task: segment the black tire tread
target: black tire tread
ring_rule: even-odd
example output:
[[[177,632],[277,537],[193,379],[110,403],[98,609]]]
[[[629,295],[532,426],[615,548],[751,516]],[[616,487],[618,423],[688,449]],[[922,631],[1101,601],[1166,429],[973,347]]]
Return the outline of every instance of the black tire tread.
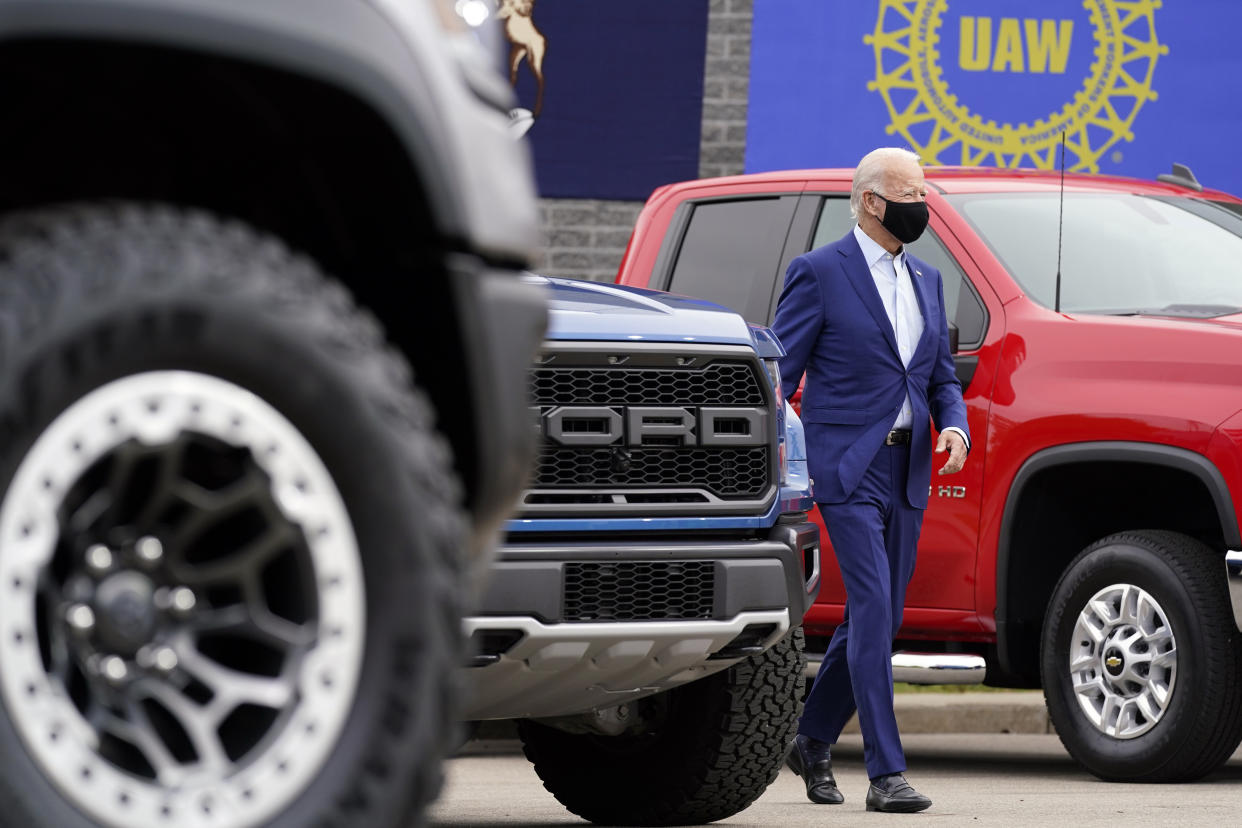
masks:
[[[1138,773],[1118,773],[1091,760],[1073,740],[1068,725],[1056,728],[1062,742],[1073,757],[1098,776],[1109,781],[1154,782],[1177,782],[1198,779],[1216,769],[1229,758],[1242,740],[1242,637],[1237,629],[1225,583],[1223,567],[1216,565],[1218,556],[1204,544],[1185,535],[1167,530],[1142,530],[1116,533],[1089,546],[1071,564],[1054,591],[1054,597],[1073,590],[1072,577],[1081,580],[1085,575],[1075,567],[1098,550],[1117,544],[1142,548],[1157,556],[1191,595],[1191,613],[1199,619],[1206,634],[1201,668],[1207,678],[1186,715],[1192,717],[1191,725],[1172,754],[1157,767]],[[1052,678],[1045,673],[1042,682],[1055,725],[1058,705],[1049,689]],[[1052,624],[1052,606],[1046,628]],[[1050,639],[1047,631],[1044,636],[1045,646]]]
[[[396,610],[401,623],[420,623],[418,658],[384,655],[391,663],[384,704],[366,754],[331,805],[315,816],[316,825],[415,825],[441,786],[440,758],[447,753],[455,723],[455,678],[462,651],[460,628],[463,594],[461,545],[466,523],[448,443],[436,433],[430,400],[416,385],[408,361],[388,345],[376,318],[357,306],[344,286],[323,275],[311,260],[295,253],[274,237],[202,211],[164,205],[111,202],[62,205],[8,216],[0,221],[0,384],[11,385],[4,399],[21,401],[20,381],[41,348],[50,347],[43,335],[91,315],[104,320],[108,313],[126,313],[125,299],[174,290],[227,295],[287,329],[292,327],[359,392],[361,400],[379,414],[390,445],[400,448],[409,486],[423,512],[420,543],[411,542],[404,568],[418,575],[401,575],[402,583],[426,582],[418,593],[432,608]],[[21,796],[0,781],[0,811],[24,825],[43,825],[48,815],[28,811]],[[8,433],[25,415],[20,401],[0,412],[0,433]],[[0,444],[0,456],[14,448]]]
[[[519,722],[519,733],[527,756],[546,787],[568,810],[596,824],[652,826],[702,824],[730,817],[750,806],[777,777],[782,767],[785,750],[794,733],[801,705],[805,663],[803,630],[798,626],[768,651],[735,664],[727,670],[669,692],[697,694],[695,704],[707,709],[706,726],[664,741],[640,757],[610,767],[610,773],[598,774],[590,745],[597,737],[573,736],[533,722]]]

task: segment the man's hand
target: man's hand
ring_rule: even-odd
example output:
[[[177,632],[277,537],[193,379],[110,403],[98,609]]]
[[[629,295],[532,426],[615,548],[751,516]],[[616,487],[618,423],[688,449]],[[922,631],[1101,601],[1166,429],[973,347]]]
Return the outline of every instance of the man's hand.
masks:
[[[964,439],[958,432],[946,430],[940,433],[935,450],[936,453],[943,453],[947,450],[949,454],[948,460],[940,470],[938,474],[953,474],[959,472],[963,467],[967,457],[967,447]]]

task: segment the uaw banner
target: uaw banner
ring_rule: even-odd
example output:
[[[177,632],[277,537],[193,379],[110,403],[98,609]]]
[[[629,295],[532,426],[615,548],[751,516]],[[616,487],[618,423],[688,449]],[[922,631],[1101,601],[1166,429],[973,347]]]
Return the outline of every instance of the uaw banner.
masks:
[[[884,145],[906,146],[919,154],[925,164],[1059,169],[1064,136],[1066,169],[1153,178],[1178,162],[1188,164],[1203,184],[1242,194],[1242,168],[1236,149],[1242,121],[1242,53],[1235,45],[1242,26],[1242,4],[1234,0],[1037,0],[755,0],[746,171],[853,165],[867,150]]]
[[[508,43],[507,69],[521,104],[511,115],[515,131],[526,132],[533,150],[540,196],[643,200],[660,184],[698,177],[708,0],[500,0],[497,13]]]

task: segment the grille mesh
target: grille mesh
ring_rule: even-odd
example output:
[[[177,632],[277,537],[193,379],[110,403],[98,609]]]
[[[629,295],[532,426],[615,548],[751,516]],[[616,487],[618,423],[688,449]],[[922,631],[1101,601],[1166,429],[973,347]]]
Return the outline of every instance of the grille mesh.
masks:
[[[753,498],[763,494],[768,484],[769,457],[767,447],[735,448],[717,448],[635,447],[625,451],[608,447],[574,448],[545,446],[540,451],[536,476],[536,487],[651,487],[672,488],[703,487],[722,498]],[[625,452],[626,463],[616,462],[620,451]]]
[[[717,362],[700,369],[603,367],[597,368],[540,368],[535,371],[532,380],[532,397],[538,405],[763,405],[764,397],[754,372],[746,363]]]
[[[564,587],[564,620],[570,622],[711,619],[713,615],[715,582],[715,569],[712,561],[607,561],[603,562],[571,562],[566,564]]]
[[[744,441],[736,445],[687,445],[675,437],[648,436],[636,444],[622,438],[618,427],[617,439],[606,445],[571,445],[546,437],[540,447],[536,469],[524,501],[528,514],[608,512],[644,513],[653,504],[682,508],[688,513],[726,510],[756,503],[771,493],[774,459],[771,447]],[[721,355],[638,354],[630,366],[626,354],[570,352],[562,364],[556,364],[554,348],[551,360],[531,370],[531,402],[544,416],[559,406],[608,408],[621,418],[634,407],[670,407],[674,422],[687,414],[698,419],[700,406],[714,409],[715,435],[728,434],[730,407],[757,409],[772,415],[762,369],[752,358]],[[586,425],[570,421],[562,433],[591,433]],[[744,431],[745,422],[733,424]]]

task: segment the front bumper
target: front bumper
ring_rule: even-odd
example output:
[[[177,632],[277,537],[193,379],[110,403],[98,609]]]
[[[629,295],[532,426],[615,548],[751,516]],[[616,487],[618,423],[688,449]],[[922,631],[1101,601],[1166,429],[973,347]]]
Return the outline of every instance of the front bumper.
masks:
[[[587,541],[508,544],[502,547],[479,611],[463,622],[477,653],[465,674],[468,687],[466,719],[486,719],[565,716],[619,704],[699,679],[771,647],[799,621],[819,590],[818,529],[813,523],[795,523],[774,527],[765,539]],[[623,574],[629,566],[664,574],[686,568],[710,572],[711,599],[699,617],[680,617],[670,620],[646,616],[641,608],[647,597],[667,610],[669,593],[679,592],[676,583],[648,584]],[[593,618],[576,613],[566,591],[575,565],[610,572],[608,590],[620,595],[615,608],[591,601]]]

